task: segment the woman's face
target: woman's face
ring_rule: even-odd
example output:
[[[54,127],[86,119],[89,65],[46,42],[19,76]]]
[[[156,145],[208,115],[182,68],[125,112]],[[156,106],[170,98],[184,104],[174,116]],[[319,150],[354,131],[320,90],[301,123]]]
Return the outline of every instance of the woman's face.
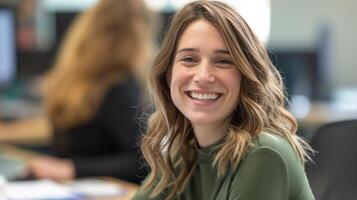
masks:
[[[222,127],[229,120],[239,101],[240,88],[241,82],[241,75],[237,67],[233,64],[233,60],[219,31],[211,23],[206,20],[200,19],[189,24],[179,39],[171,72],[168,77],[170,87],[171,97],[175,105],[191,123],[193,127],[206,126]]]

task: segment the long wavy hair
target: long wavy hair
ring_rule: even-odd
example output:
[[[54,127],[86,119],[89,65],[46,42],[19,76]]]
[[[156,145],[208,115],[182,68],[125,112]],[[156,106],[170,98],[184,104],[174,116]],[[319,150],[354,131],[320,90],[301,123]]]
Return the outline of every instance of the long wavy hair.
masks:
[[[141,147],[143,154],[151,169],[151,173],[144,185],[144,190],[148,190],[151,186],[155,185],[151,191],[151,198],[163,193],[167,195],[166,199],[172,199],[185,189],[194,171],[197,157],[195,148],[196,142],[191,124],[175,106],[171,99],[166,75],[172,66],[178,41],[186,27],[194,21],[201,19],[207,20],[219,30],[227,46],[235,65],[242,75],[241,88],[239,104],[230,123],[226,125],[224,141],[214,160],[213,164],[217,167],[219,175],[223,176],[229,170],[236,170],[242,158],[253,144],[252,139],[263,132],[280,135],[288,140],[303,164],[308,157],[305,149],[310,147],[296,135],[297,124],[295,118],[286,110],[285,105],[286,100],[281,76],[271,61],[266,50],[241,16],[231,7],[221,2],[215,1],[195,1],[182,8],[173,18],[159,53],[154,61],[150,74],[149,83],[150,92],[154,110],[148,121],[148,129],[142,140]]]
[[[67,33],[59,52],[52,70],[48,73],[45,80],[44,104],[50,120],[56,129],[67,129],[86,122],[91,119],[96,112],[101,102],[108,91],[111,87],[131,75],[135,77],[140,68],[147,59],[150,36],[149,14],[144,3],[140,0],[100,0],[97,4],[85,11],[77,17]]]

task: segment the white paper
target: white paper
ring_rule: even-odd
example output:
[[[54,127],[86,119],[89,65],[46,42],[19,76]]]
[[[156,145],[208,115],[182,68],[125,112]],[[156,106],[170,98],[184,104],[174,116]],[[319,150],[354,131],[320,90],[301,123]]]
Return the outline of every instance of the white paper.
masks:
[[[35,200],[56,199],[79,199],[79,196],[73,193],[73,191],[67,186],[60,184],[54,182],[49,180],[37,180],[35,181],[28,181],[8,182],[4,187],[4,192],[7,199],[16,200]]]
[[[127,193],[126,189],[125,189],[121,187],[117,184],[111,183],[107,181],[96,179],[83,179],[81,180],[76,180],[69,184],[73,192],[84,195],[86,197],[101,197],[120,196],[124,195]]]

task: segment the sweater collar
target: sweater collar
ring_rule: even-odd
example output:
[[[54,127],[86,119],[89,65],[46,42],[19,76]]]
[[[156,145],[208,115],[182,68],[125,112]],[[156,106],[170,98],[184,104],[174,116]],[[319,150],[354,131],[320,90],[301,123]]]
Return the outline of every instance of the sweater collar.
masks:
[[[201,163],[209,163],[213,162],[214,158],[217,153],[221,148],[224,142],[224,138],[221,139],[215,143],[206,147],[202,148],[199,147],[197,143],[196,145],[196,149],[198,158],[198,162]]]

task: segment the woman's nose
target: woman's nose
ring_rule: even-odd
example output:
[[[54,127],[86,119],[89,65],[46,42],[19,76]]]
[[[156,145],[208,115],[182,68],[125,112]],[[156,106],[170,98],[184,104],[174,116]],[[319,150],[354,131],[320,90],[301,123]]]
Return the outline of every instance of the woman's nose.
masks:
[[[209,62],[202,62],[197,66],[197,70],[195,72],[194,78],[193,78],[196,83],[205,84],[213,83],[215,80],[215,78],[211,68],[213,67],[211,66],[210,66]]]

